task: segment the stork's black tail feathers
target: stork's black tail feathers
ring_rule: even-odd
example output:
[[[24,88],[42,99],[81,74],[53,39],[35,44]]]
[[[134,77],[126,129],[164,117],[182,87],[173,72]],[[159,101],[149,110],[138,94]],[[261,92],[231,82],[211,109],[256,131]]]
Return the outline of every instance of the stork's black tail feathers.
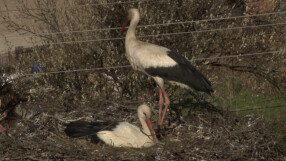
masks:
[[[212,95],[210,94],[214,92],[214,90],[212,88],[211,82],[202,74],[202,78],[205,82],[204,89],[203,91],[209,94],[210,95]]]
[[[65,133],[70,137],[74,138],[88,136],[96,136],[96,133],[102,130],[111,130],[116,127],[117,123],[107,122],[94,122],[80,121],[76,121],[68,124],[66,130],[65,128]]]

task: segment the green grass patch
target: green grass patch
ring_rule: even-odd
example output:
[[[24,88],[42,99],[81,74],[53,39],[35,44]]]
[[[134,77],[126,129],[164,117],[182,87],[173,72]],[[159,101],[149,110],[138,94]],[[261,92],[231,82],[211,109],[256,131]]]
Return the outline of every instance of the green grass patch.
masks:
[[[261,117],[272,126],[270,127],[273,131],[273,136],[275,136],[277,140],[277,144],[279,147],[281,155],[286,155],[286,138],[285,134],[286,130],[286,96],[282,94],[280,95],[272,95],[262,94],[252,90],[241,91],[235,95],[231,95],[228,93],[224,93],[226,97],[217,98],[214,103],[215,104],[234,113],[238,115],[244,116],[251,115],[255,117]],[[245,117],[246,119],[249,117]]]
[[[274,96],[263,94],[259,94],[255,91],[248,90],[248,91],[241,92],[238,94],[227,99],[219,99],[215,102],[223,107],[223,108],[240,115],[252,115],[261,116],[266,119],[264,120],[271,121],[286,122],[286,100],[285,96]]]

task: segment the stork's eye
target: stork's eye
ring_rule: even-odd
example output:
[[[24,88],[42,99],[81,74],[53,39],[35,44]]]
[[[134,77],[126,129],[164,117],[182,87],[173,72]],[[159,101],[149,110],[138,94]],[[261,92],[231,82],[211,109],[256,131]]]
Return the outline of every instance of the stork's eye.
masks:
[[[144,112],[142,113],[146,116],[148,115]]]

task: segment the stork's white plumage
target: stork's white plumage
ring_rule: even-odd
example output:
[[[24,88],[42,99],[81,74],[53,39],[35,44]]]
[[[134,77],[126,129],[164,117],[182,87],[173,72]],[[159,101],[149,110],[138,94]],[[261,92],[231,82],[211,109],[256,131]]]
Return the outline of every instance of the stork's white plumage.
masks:
[[[143,104],[144,105],[139,106],[137,112],[138,112],[138,116],[142,126],[142,130],[138,127],[127,122],[121,122],[117,123],[111,122],[90,122],[80,121],[72,122],[68,124],[65,130],[66,134],[71,137],[75,138],[77,137],[90,136],[95,143],[99,142],[103,142],[106,144],[116,147],[128,147],[139,148],[150,147],[155,144],[157,140],[154,132],[152,126],[150,119],[151,115],[151,110],[147,105]]]
[[[140,18],[138,9],[128,9],[128,19],[122,28],[120,32],[122,32],[126,25],[130,24],[129,28],[127,32],[125,41],[126,53],[128,59],[133,68],[137,70],[141,71],[150,76],[154,78],[159,87],[159,112],[158,129],[162,128],[163,121],[168,107],[170,103],[169,99],[165,91],[164,86],[164,80],[166,80],[185,88],[190,89],[192,88],[196,90],[205,92],[211,94],[209,93],[213,92],[210,81],[201,73],[187,60],[182,56],[173,52],[169,49],[164,47],[140,41],[136,38],[135,33],[136,26],[138,25]],[[164,101],[163,96],[165,100],[165,108],[163,114],[162,113]]]

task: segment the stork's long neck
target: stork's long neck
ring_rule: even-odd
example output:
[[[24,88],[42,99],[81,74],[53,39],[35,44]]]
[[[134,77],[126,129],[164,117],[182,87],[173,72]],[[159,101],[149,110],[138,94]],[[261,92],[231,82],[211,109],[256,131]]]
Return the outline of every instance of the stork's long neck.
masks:
[[[142,129],[142,131],[149,136],[151,136],[151,133],[147,125],[145,120],[143,118],[139,118],[139,119],[141,123],[143,131]]]
[[[139,22],[139,15],[136,15],[131,19],[130,24],[127,32],[126,39],[127,43],[128,41],[132,41],[132,40],[136,39],[135,32],[137,26]]]
[[[136,47],[135,47],[138,42],[135,35],[135,31],[140,19],[140,17],[139,13],[135,11],[134,13],[133,11],[133,15],[130,21],[130,23],[126,36],[125,40],[126,56],[130,63],[134,69],[137,69],[137,65],[134,62],[133,56],[134,52],[136,49]]]

